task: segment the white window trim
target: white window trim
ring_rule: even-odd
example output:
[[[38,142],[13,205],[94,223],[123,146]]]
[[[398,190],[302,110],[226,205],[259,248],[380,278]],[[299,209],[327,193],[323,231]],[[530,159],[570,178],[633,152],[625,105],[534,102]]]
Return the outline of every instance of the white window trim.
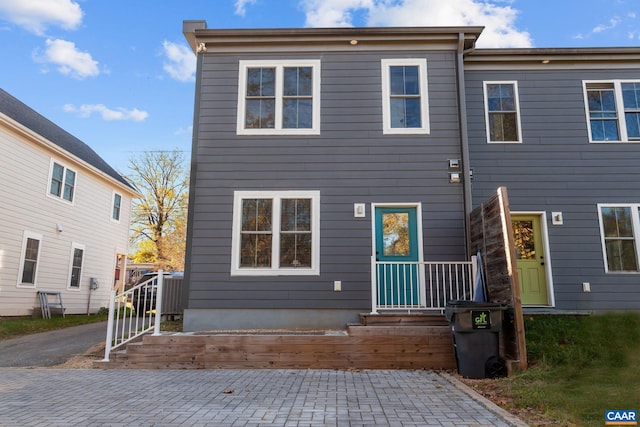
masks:
[[[601,247],[605,273],[612,274],[640,274],[640,210],[640,204],[628,203],[603,203],[601,204],[597,204],[598,217],[599,223],[599,229],[601,240]],[[631,209],[632,213],[632,222],[634,238],[634,242],[636,251],[637,263],[639,271],[609,271],[608,264],[604,232],[604,228],[602,216],[602,208],[607,208],[610,207],[627,207]]]
[[[68,167],[65,163],[58,160],[52,158],[50,163],[50,167],[46,190],[46,195],[51,198],[56,200],[61,201],[70,205],[74,205],[76,199],[77,193],[78,183],[79,177],[78,172],[74,169]],[[62,195],[58,196],[51,194],[51,183],[54,165],[54,164],[58,164],[64,168],[64,173],[63,173],[61,194]],[[74,188],[72,199],[71,202],[63,197],[64,193],[64,188],[66,176],[69,170],[75,173]]]
[[[621,85],[624,83],[639,83],[640,79],[626,79],[622,80],[616,79],[609,79],[605,80],[583,80],[583,98],[585,110],[586,120],[589,142],[596,144],[627,143],[640,143],[640,140],[630,140],[627,133],[626,120],[624,113],[624,105],[622,97],[622,92]],[[599,83],[612,83],[614,86],[614,90],[617,116],[617,121],[619,129],[620,140],[609,140],[607,141],[593,140],[591,129],[591,120],[589,116],[589,110],[587,94],[587,84],[597,84]]]
[[[427,62],[426,58],[402,58],[400,59],[381,59],[381,66],[382,90],[383,133],[384,134],[430,134],[428,90],[427,67]],[[421,112],[421,122],[422,126],[418,128],[395,128],[391,127],[390,87],[389,72],[390,66],[418,66],[420,83],[419,81]]]
[[[231,276],[287,276],[320,275],[320,191],[234,191],[232,251],[231,260]],[[311,199],[312,207],[311,216],[312,244],[312,253],[311,268],[278,268],[280,245],[280,199],[294,199]],[[272,268],[240,268],[240,244],[242,203],[244,199],[273,199],[272,246]]]
[[[22,288],[36,288],[38,279],[38,272],[40,265],[41,261],[42,243],[42,235],[28,231],[24,231],[20,257],[19,269],[18,273],[17,282],[17,287]],[[28,238],[29,239],[39,240],[38,251],[38,255],[36,261],[36,266],[34,274],[34,284],[26,283],[22,283],[22,278],[24,270],[25,255],[27,243]]]
[[[238,96],[237,123],[237,135],[316,135],[320,134],[320,129],[321,61],[319,60],[239,60]],[[246,88],[247,69],[254,67],[271,67],[276,68],[275,109],[275,127],[270,129],[249,129],[245,128],[245,111]],[[283,96],[283,69],[286,67],[311,67],[313,76],[312,101],[312,128],[297,128],[293,129],[287,128],[282,128],[283,112],[282,114]]]
[[[123,203],[124,199],[123,195],[115,191],[113,191],[112,196],[112,200],[110,216],[110,220],[115,223],[120,223],[122,217]],[[116,195],[120,196],[120,205],[119,216],[117,219],[113,217],[113,212],[115,205],[115,201]]]
[[[84,262],[85,260],[85,256],[86,252],[85,245],[79,244],[74,242],[71,247],[70,254],[69,268],[68,272],[67,285],[67,289],[73,291],[80,291],[82,287],[82,278],[85,268]],[[73,267],[74,255],[75,249],[79,249],[83,251],[82,256],[82,262],[80,271],[80,275],[78,279],[78,287],[72,287],[71,282]]]
[[[519,97],[518,81],[483,81],[483,94],[484,104],[486,136],[487,143],[492,144],[521,144],[523,141],[522,134],[521,117]],[[495,141],[491,140],[490,133],[489,111],[488,104],[488,95],[487,86],[493,84],[510,84],[514,86],[514,100],[516,109],[517,133],[518,141]]]

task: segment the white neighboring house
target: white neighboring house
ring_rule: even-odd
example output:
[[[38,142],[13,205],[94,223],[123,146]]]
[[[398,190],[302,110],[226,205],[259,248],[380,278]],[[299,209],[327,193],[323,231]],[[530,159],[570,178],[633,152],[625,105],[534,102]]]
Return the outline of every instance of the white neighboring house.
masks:
[[[0,89],[0,177],[2,184],[0,191],[2,202],[0,206],[0,316],[30,315],[34,309],[39,313],[37,290],[60,291],[67,314],[94,313],[107,306],[111,290],[122,285],[125,273],[132,198],[138,194],[130,184],[87,145],[4,91]],[[91,289],[91,281],[97,281],[97,289]]]

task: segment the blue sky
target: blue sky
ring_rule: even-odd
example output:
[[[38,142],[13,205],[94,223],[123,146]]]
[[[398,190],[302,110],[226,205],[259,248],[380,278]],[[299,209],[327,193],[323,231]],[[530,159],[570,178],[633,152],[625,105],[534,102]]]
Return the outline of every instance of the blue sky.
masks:
[[[182,20],[206,20],[209,28],[325,27],[346,26],[440,26],[485,25],[478,47],[595,47],[640,46],[640,1],[634,0],[254,0],[0,0],[0,43],[3,61],[0,71],[0,87],[89,145],[119,172],[128,173],[128,160],[146,150],[184,150],[187,160],[189,155],[193,114],[195,59],[182,34]]]

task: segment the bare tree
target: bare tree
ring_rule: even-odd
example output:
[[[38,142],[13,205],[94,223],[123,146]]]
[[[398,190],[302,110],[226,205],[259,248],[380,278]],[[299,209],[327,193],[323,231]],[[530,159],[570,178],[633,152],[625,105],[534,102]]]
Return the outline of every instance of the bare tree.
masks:
[[[188,196],[188,174],[185,169],[183,156],[181,151],[147,151],[138,157],[130,159],[129,168],[133,173],[127,177],[135,185],[142,196],[133,202],[132,223],[133,229],[132,240],[135,244],[148,239],[155,246],[157,267],[169,270],[180,270],[184,268],[184,242]]]

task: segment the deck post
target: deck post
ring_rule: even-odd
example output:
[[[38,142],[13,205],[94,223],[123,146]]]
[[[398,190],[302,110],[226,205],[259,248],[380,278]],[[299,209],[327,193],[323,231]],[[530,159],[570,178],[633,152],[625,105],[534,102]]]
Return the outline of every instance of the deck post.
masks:
[[[376,264],[376,260],[375,256],[371,256],[371,282],[372,286],[371,291],[372,305],[372,309],[371,314],[377,314],[377,277]]]
[[[112,289],[111,293],[109,305],[108,319],[107,332],[105,346],[105,354],[103,362],[109,362],[109,357],[112,345],[113,335],[114,319],[115,305],[116,291]]]
[[[160,327],[162,312],[161,314],[162,305],[163,283],[163,270],[159,270],[158,273],[157,280],[155,308],[155,319],[153,336],[157,336],[160,335]]]

